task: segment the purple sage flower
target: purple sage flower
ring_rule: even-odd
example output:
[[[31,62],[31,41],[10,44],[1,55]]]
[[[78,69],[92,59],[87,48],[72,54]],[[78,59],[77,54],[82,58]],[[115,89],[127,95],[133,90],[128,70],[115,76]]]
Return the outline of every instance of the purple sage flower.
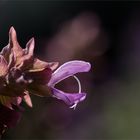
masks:
[[[86,98],[86,93],[81,91],[81,85],[79,79],[74,75],[77,73],[84,72],[88,72],[91,67],[90,63],[83,61],[76,60],[74,61],[70,61],[64,64],[57,69],[58,62],[46,62],[34,57],[34,47],[35,45],[34,38],[30,39],[26,45],[25,50],[20,46],[17,39],[17,35],[15,29],[11,26],[9,33],[9,41],[8,45],[4,47],[0,53],[0,135],[2,135],[5,130],[5,128],[14,126],[18,122],[20,118],[22,113],[20,105],[23,100],[29,107],[32,107],[32,102],[29,94],[34,94],[38,96],[45,97],[50,96],[64,101],[71,108],[75,108],[78,103],[82,101]],[[66,93],[60,90],[55,87],[56,84],[72,75],[77,81],[79,86],[79,93]]]
[[[9,32],[9,42],[7,46],[3,48],[1,52],[0,53],[0,103],[9,108],[13,110],[12,105],[16,105],[18,106],[22,101],[23,99],[27,104],[28,106],[32,107],[32,102],[30,97],[30,93],[43,97],[50,96],[63,100],[64,102],[72,108],[76,107],[77,104],[85,99],[87,93],[81,92],[81,85],[79,79],[74,75],[77,73],[83,72],[87,72],[90,70],[91,66],[88,62],[80,61],[77,60],[68,62],[59,67],[56,71],[57,65],[58,67],[58,62],[53,62],[49,63],[44,61],[39,60],[38,58],[34,57],[34,47],[35,45],[34,38],[30,39],[26,45],[26,48],[24,49],[20,46],[17,39],[17,35],[15,30],[12,26]],[[56,84],[72,75],[78,82],[79,86],[79,93],[66,93],[56,88],[55,87]]]
[[[83,72],[87,72],[89,71],[91,67],[90,63],[84,61],[80,61],[76,60],[74,61],[70,61],[66,63],[65,63],[61,66],[53,73],[49,82],[48,85],[51,89],[52,96],[58,99],[63,100],[66,104],[70,106],[70,108],[75,108],[78,103],[82,101],[86,98],[86,93],[82,92],[81,91],[81,85],[79,79],[74,75],[77,73]],[[55,87],[56,84],[65,79],[71,76],[75,76],[74,77],[77,81],[79,85],[79,93],[66,93],[56,88]]]

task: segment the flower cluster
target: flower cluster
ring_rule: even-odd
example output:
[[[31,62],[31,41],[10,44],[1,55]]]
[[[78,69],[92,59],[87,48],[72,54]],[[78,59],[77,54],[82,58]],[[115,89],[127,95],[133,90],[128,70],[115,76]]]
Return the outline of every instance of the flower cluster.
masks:
[[[8,45],[4,47],[0,53],[0,105],[5,107],[13,111],[15,111],[14,106],[18,107],[22,101],[26,102],[28,106],[32,107],[32,102],[30,96],[30,94],[34,94],[42,97],[51,96],[64,101],[64,102],[72,108],[76,106],[79,102],[84,100],[86,96],[86,93],[82,93],[81,90],[81,86],[79,81],[75,75],[76,73],[83,72],[87,72],[89,71],[91,67],[89,63],[87,62],[75,60],[76,61],[70,61],[64,64],[58,68],[58,62],[46,62],[42,61],[35,57],[34,56],[34,49],[35,43],[34,38],[31,38],[26,45],[24,49],[20,46],[17,39],[17,35],[15,29],[11,26],[9,33],[9,41]],[[79,87],[79,93],[66,93],[56,88],[55,85],[61,81],[69,77],[74,75],[75,79],[78,81]],[[1,116],[0,114],[0,120],[1,118],[2,114]]]

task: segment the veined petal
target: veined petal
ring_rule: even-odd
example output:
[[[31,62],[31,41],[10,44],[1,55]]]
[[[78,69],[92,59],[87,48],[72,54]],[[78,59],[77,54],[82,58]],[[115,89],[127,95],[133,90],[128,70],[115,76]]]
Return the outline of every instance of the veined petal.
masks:
[[[52,75],[52,77],[48,84],[50,86],[54,86],[54,85],[68,77],[73,75],[77,73],[83,72],[87,72],[89,71],[91,67],[90,63],[84,61],[80,61],[76,60],[74,61],[70,61],[66,63],[65,63],[58,68]]]
[[[12,50],[8,57],[8,69],[12,68],[15,64],[16,60],[16,56],[15,58],[14,53]]]
[[[31,68],[27,71],[31,72],[35,72],[45,70],[43,69],[48,68],[48,63],[44,61],[42,61],[36,58],[34,58],[34,60],[32,68]]]
[[[34,106],[32,104],[32,100],[31,99],[28,91],[23,92],[26,94],[23,98],[26,103],[29,107],[30,107]]]
[[[25,50],[27,51],[27,55],[32,56],[33,56],[35,43],[34,38],[32,38],[27,42]]]
[[[17,58],[23,55],[23,51],[19,44],[17,40],[17,35],[15,30],[14,27],[11,27],[9,33],[9,43],[11,48],[13,48],[14,55],[17,57],[15,58]]]
[[[9,56],[11,53],[11,47],[9,43],[8,45],[3,48],[0,53],[2,56],[3,54],[3,56],[8,63],[9,61]]]
[[[35,46],[34,38],[31,38],[26,45],[26,47],[23,51],[23,55],[17,59],[16,64],[17,67],[22,70],[26,70],[31,68],[32,66],[33,61],[34,57],[33,59],[34,46]]]
[[[0,77],[3,76],[5,76],[6,75],[8,70],[8,66],[6,61],[4,57],[1,55],[0,56]]]
[[[59,63],[60,62],[49,62],[48,65],[49,63],[49,68],[53,71],[58,67]]]
[[[74,107],[76,107],[77,104],[82,101],[86,98],[86,93],[66,93],[62,91],[55,88],[52,88],[52,96],[56,98],[64,101],[67,105],[71,106],[71,108]]]

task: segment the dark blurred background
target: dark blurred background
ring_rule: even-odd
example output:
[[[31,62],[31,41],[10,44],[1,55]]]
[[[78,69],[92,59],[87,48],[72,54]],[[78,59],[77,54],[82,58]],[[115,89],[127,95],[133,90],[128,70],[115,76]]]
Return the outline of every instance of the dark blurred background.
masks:
[[[9,28],[12,26],[16,29],[19,42],[24,49],[26,43],[31,37],[35,37],[35,55],[41,59],[48,61],[58,61],[62,64],[67,61],[76,59],[88,61],[92,64],[92,68],[90,72],[77,75],[81,81],[83,91],[87,92],[87,97],[85,101],[79,104],[75,110],[70,109],[63,102],[50,98],[40,98],[32,95],[33,108],[31,109],[24,105],[25,111],[20,122],[19,123],[16,128],[8,130],[4,137],[6,139],[46,139],[50,140],[55,139],[67,140],[110,139],[140,139],[140,73],[140,2],[124,1],[78,1],[40,0],[24,1],[0,0],[0,47],[2,48],[7,45]],[[71,78],[64,81],[57,86],[65,91],[77,91],[77,83]]]

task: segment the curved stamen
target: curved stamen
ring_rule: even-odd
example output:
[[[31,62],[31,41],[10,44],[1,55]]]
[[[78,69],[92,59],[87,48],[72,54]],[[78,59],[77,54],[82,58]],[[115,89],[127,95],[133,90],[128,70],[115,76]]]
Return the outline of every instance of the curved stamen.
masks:
[[[81,84],[79,79],[74,75],[73,76],[77,82],[79,87],[79,93],[81,93]]]

